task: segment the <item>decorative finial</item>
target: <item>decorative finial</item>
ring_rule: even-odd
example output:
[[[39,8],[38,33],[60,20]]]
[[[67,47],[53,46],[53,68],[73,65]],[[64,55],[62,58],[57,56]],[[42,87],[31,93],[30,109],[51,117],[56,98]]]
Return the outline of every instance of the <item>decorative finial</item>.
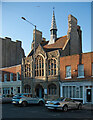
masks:
[[[55,9],[55,7],[53,7],[53,12]]]

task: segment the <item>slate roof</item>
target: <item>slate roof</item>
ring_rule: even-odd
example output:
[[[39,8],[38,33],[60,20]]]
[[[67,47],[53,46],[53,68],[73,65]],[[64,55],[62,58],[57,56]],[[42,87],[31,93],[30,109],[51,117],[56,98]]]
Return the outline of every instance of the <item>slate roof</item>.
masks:
[[[67,35],[66,35],[64,36],[63,36],[59,38],[57,38],[54,44],[52,44],[48,45],[48,42],[50,41],[42,41],[40,44],[46,52],[55,51],[53,50],[63,49],[63,46],[64,48],[66,44],[68,39],[67,40]],[[31,51],[28,55],[27,57],[32,56],[34,52],[34,50],[31,50]]]
[[[63,48],[67,41],[67,35],[63,36],[59,38],[57,38],[54,44],[52,44],[48,45],[48,44],[44,46],[43,47],[43,48],[48,49],[63,49]]]

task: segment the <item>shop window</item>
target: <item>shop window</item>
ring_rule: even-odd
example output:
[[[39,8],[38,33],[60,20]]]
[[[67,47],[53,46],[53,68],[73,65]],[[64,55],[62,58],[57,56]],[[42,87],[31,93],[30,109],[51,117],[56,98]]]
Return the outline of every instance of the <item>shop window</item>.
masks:
[[[83,86],[80,86],[80,98],[83,98]]]
[[[13,96],[13,90],[14,90],[12,86],[11,88],[11,93]]]
[[[4,82],[7,82],[7,74],[4,74]]]
[[[0,95],[1,93],[1,87],[0,89]]]
[[[73,87],[69,86],[69,96],[71,99],[72,95],[72,88]]]
[[[84,65],[82,64],[80,65],[78,65],[78,77],[84,77]]]
[[[20,75],[18,71],[17,74],[17,80],[20,80]]]
[[[13,73],[10,73],[10,81],[13,81]]]
[[[67,87],[63,86],[63,97],[67,97],[66,96],[65,92],[66,94],[65,90],[66,92],[65,88]]]
[[[18,87],[18,93],[20,93],[20,87]]]
[[[76,98],[79,98],[80,88],[79,86],[76,86]]]
[[[76,88],[77,87],[73,86],[73,98],[77,97],[76,96]]]
[[[0,82],[2,82],[2,74],[0,74]]]
[[[81,86],[63,86],[63,97],[66,97],[69,98],[67,97],[72,98],[83,98],[83,87]]]
[[[7,95],[10,94],[10,88],[3,88],[3,94]]]
[[[71,66],[66,66],[66,78],[71,78]]]
[[[68,97],[68,86],[65,87],[66,92],[65,93],[66,95],[64,96]]]

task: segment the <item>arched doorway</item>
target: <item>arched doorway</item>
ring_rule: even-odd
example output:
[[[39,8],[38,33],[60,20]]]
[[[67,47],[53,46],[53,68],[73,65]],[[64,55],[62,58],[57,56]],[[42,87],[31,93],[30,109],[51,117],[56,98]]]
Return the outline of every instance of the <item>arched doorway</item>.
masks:
[[[52,84],[48,85],[48,94],[51,95],[56,95],[57,93],[57,86],[55,84]]]
[[[31,89],[30,85],[26,84],[24,87],[24,93],[31,93]]]
[[[43,87],[39,84],[37,85],[36,85],[35,89],[36,95],[37,97],[42,98],[44,97],[44,91]]]

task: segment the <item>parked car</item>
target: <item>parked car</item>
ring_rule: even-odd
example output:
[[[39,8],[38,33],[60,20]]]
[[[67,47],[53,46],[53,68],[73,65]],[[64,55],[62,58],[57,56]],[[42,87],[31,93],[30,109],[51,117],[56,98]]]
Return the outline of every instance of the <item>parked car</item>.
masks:
[[[63,97],[61,98],[60,98],[54,101],[46,101],[45,106],[49,109],[56,109],[65,111],[65,112],[69,109],[73,109],[77,108],[78,109],[82,109],[82,103],[80,102],[78,102],[69,98],[65,98]]]
[[[6,97],[8,96],[3,94],[1,95],[0,96],[0,103],[3,103],[1,104],[6,103],[11,103],[12,101],[12,97]]]
[[[26,106],[30,104],[36,104],[43,105],[45,102],[43,98],[33,97],[32,98],[32,94],[28,93],[21,93],[23,94],[18,94],[14,96],[12,100],[12,104],[17,105],[21,105],[25,107]]]

